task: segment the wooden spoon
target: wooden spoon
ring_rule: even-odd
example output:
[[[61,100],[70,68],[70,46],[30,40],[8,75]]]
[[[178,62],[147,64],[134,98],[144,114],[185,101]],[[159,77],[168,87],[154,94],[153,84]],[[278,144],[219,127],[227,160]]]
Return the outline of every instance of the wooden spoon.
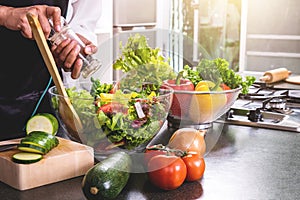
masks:
[[[61,78],[57,68],[56,64],[45,37],[38,19],[34,14],[28,13],[27,18],[29,22],[35,39],[37,43],[39,49],[45,62],[49,72],[53,79],[55,85],[57,89],[58,93],[61,97],[59,97],[59,106],[58,110],[62,120],[66,126],[67,130],[72,137],[79,142],[83,142],[84,138],[82,134],[83,129],[81,121],[70,101],[67,94]]]

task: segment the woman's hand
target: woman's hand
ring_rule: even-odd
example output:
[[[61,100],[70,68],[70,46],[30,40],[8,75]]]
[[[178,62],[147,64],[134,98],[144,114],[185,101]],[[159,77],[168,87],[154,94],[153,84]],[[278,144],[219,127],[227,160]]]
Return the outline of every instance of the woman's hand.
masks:
[[[71,71],[71,76],[74,80],[80,76],[81,69],[83,64],[82,58],[81,60],[78,56],[80,52],[81,52],[84,56],[93,54],[97,52],[97,48],[92,42],[88,40],[84,37],[79,34],[77,34],[78,36],[86,46],[82,51],[81,48],[76,40],[71,40],[73,39],[68,38],[60,43],[59,45],[53,45],[51,48],[53,55],[58,66],[62,67],[65,71]]]
[[[26,14],[30,12],[32,14],[38,16],[39,21],[46,38],[49,36],[51,29],[48,19],[52,17],[54,25],[56,31],[60,31],[60,21],[61,11],[59,7],[50,6],[44,5],[35,5],[33,6],[16,8],[12,7],[1,6],[0,9],[0,25],[4,26],[9,29],[12,30],[19,30],[25,38],[33,39],[31,28],[27,19]]]

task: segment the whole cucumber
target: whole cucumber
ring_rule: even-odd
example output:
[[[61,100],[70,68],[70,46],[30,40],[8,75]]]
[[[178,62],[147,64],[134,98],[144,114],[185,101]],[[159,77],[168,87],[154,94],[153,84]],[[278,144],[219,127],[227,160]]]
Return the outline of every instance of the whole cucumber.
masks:
[[[128,181],[130,174],[131,163],[132,163],[130,156],[124,152],[117,152],[110,155],[105,159],[101,161],[87,171],[83,179],[82,184],[82,190],[85,196],[89,200],[108,199],[112,199],[118,196],[123,189],[126,185]]]

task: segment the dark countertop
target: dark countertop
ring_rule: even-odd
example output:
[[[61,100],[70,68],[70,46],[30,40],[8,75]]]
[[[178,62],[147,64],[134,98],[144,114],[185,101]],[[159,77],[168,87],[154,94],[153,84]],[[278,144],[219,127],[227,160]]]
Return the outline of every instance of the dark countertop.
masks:
[[[291,132],[231,125],[215,124],[213,129],[207,133],[206,138],[208,145],[208,152],[205,157],[206,165],[206,170],[203,178],[197,182],[184,183],[180,188],[170,191],[162,191],[155,188],[148,182],[146,174],[132,174],[128,184],[117,199],[130,199],[134,200],[146,199],[165,200],[170,199],[174,200],[207,199],[211,200],[218,199],[242,200],[240,199],[253,200],[261,199],[265,200],[278,199],[290,200],[300,199],[300,134],[295,132]],[[18,191],[5,184],[0,181],[0,200],[39,200],[43,199],[56,200],[84,200],[85,198],[81,190],[81,183],[83,176],[25,191]],[[167,131],[160,134],[163,138],[157,137],[155,142],[165,141],[167,137],[171,134]]]

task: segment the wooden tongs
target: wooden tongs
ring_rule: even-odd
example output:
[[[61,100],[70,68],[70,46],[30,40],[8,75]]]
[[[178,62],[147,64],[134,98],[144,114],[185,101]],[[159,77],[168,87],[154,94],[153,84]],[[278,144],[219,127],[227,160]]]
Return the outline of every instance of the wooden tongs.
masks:
[[[62,120],[66,126],[67,130],[72,137],[79,142],[83,142],[84,138],[82,134],[83,130],[83,127],[80,119],[70,101],[67,94],[60,75],[59,73],[54,59],[47,42],[38,19],[34,14],[28,13],[27,18],[30,24],[33,34],[35,40],[41,53],[45,63],[56,87],[59,95],[59,106],[58,110]]]

